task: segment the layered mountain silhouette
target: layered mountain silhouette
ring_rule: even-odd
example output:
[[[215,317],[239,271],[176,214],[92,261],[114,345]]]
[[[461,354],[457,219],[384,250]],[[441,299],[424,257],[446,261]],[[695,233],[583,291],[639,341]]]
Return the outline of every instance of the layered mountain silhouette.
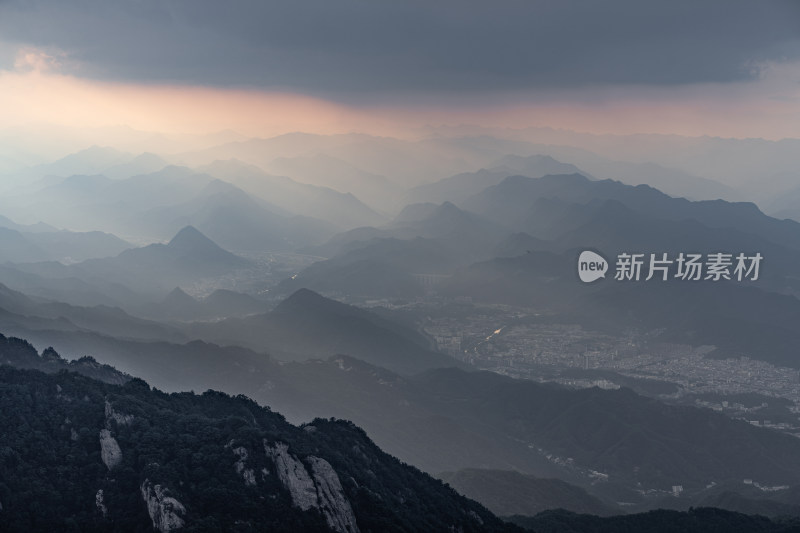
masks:
[[[650,162],[631,162],[601,156],[594,152],[579,148],[546,144],[532,145],[531,149],[547,153],[561,161],[566,161],[580,167],[580,170],[553,170],[548,174],[567,174],[576,172],[591,178],[617,180],[629,185],[648,185],[675,197],[683,197],[693,200],[707,200],[724,199],[733,201],[742,197],[741,191],[717,179],[710,179],[701,173],[692,173],[669,165]],[[511,174],[529,175],[527,171],[529,158],[511,154],[498,159],[495,164],[508,166],[514,170]]]
[[[382,175],[372,172],[368,172],[340,158],[320,153],[313,155],[301,155],[293,157],[278,157],[265,164],[271,171],[290,176],[300,182],[319,186],[330,187],[338,191],[354,195],[377,210],[391,212],[400,207],[399,201],[403,194],[403,187]]]
[[[292,279],[282,283],[277,290],[287,292],[303,286],[327,293],[354,297],[416,295],[431,291],[452,298],[468,296],[483,302],[526,306],[535,303],[563,314],[563,320],[576,320],[600,329],[630,327],[649,329],[667,328],[664,340],[717,346],[720,357],[746,355],[786,366],[798,366],[792,347],[797,340],[786,317],[795,317],[800,289],[795,272],[800,256],[797,246],[800,225],[767,217],[752,204],[717,201],[694,202],[673,198],[647,186],[631,186],[608,180],[594,181],[577,174],[533,178],[511,176],[464,201],[461,209],[452,204],[414,204],[406,208],[392,224],[380,229],[359,229],[334,237],[324,249],[337,255],[311,266]],[[686,253],[720,251],[767,256],[757,283],[720,283],[718,287],[674,281],[629,287],[609,279],[599,285],[586,286],[578,283],[575,273],[577,253],[587,248],[600,250],[612,260],[619,253]],[[782,310],[778,316],[768,310],[773,304]]]
[[[799,247],[800,224],[793,221],[774,219],[764,214],[752,203],[733,203],[720,200],[692,202],[682,198],[673,198],[647,185],[631,186],[610,180],[594,181],[578,174],[548,176],[538,179],[521,176],[512,176],[464,201],[461,206],[510,227],[519,227],[531,214],[532,206],[536,200],[556,198],[568,203],[581,204],[614,200],[633,210],[651,217],[664,220],[695,220],[711,228],[729,228],[756,235],[767,241],[795,249]]]
[[[51,346],[40,353],[29,343],[22,339],[0,335],[0,372],[12,368],[35,370],[49,374],[53,374],[68,371],[111,384],[124,384],[130,380],[131,376],[125,374],[108,365],[98,363],[94,358],[86,356],[72,361],[65,360]]]
[[[113,235],[99,231],[83,232],[60,231],[53,227],[42,223],[31,225],[17,224],[5,217],[0,217],[0,262],[24,263],[42,261],[79,262],[90,258],[114,256],[133,245]]]
[[[318,243],[333,232],[321,220],[294,215],[276,206],[255,198],[232,184],[219,180],[212,180],[191,199],[180,204],[159,207],[148,211],[145,216],[154,233],[173,232],[186,225],[194,225],[225,247],[236,250],[257,251],[286,251],[295,246]]]
[[[429,184],[421,185],[408,192],[408,203],[421,202],[433,202],[438,203],[449,201],[457,204],[493,185],[496,185],[511,175],[521,175],[533,178],[538,178],[548,175],[559,175],[579,173],[585,176],[590,176],[571,164],[563,163],[545,155],[535,155],[527,157],[513,156],[507,156],[499,160],[496,166],[489,169],[482,169],[476,172],[461,173]]]
[[[163,319],[171,319],[183,321],[204,320],[244,316],[264,312],[267,305],[246,294],[224,289],[218,289],[202,299],[197,299],[188,294],[180,287],[176,287],[160,302],[144,306],[138,311],[145,316]]]
[[[533,516],[550,509],[562,509],[581,514],[602,515],[619,514],[609,506],[580,488],[556,479],[543,479],[513,471],[477,469],[465,469],[460,471],[443,473],[438,476],[460,493],[481,503],[498,516],[526,515]]]
[[[797,369],[800,313],[800,223],[768,217],[754,203],[721,201],[737,193],[716,181],[695,179],[709,160],[688,149],[675,169],[659,154],[680,145],[670,138],[626,138],[649,151],[653,162],[616,161],[620,139],[584,138],[598,153],[557,144],[567,133],[552,131],[552,147],[537,143],[543,132],[519,131],[503,139],[466,128],[464,134],[409,141],[352,134],[330,136],[299,134],[249,140],[167,157],[97,148],[9,177],[0,204],[0,254],[0,419],[9,430],[0,435],[0,530],[72,529],[147,529],[169,523],[196,530],[243,529],[366,531],[511,530],[485,509],[403,462],[439,477],[463,494],[536,531],[650,531],[667,524],[688,531],[787,531],[796,525],[779,517],[798,514],[800,443],[790,435],[734,419],[734,413],[685,406],[730,400],[758,410],[757,420],[795,423],[791,398],[773,399],[768,390],[731,399],[725,390],[702,396],[666,374],[646,378],[617,375],[618,368],[564,370],[558,377],[579,380],[610,379],[622,389],[575,389],[478,370],[443,353],[421,328],[463,320],[464,350],[501,316],[519,324],[568,324],[604,337],[644,336],[648,343],[704,346],[708,357],[747,357]],[[620,253],[761,253],[764,259],[758,282],[615,281],[615,255]],[[791,215],[795,200],[790,170],[778,166],[773,195],[758,196],[759,204]],[[730,149],[786,155],[770,143],[694,139],[684,145],[716,147],[752,171],[753,165]],[[576,275],[576,257],[587,248],[603,254],[611,263],[606,279],[584,285]],[[646,511],[650,513],[605,519],[596,515]],[[746,172],[723,162],[738,179]],[[755,518],[700,506],[761,515]],[[511,363],[498,372],[518,372]]]
[[[187,285],[209,277],[218,276],[251,266],[250,262],[223,249],[191,225],[182,229],[166,244],[157,243],[139,248],[128,249],[114,257],[92,259],[69,265],[53,262],[44,262],[21,265],[7,265],[0,269],[0,282],[46,298],[85,305],[107,304],[134,307],[150,302],[154,298],[160,299],[176,286]]]
[[[116,179],[100,174],[85,175],[79,174],[44,182],[37,188],[0,201],[0,205],[6,212],[38,217],[61,226],[85,229],[101,228],[140,240],[159,240],[173,234],[183,225],[195,225],[229,248],[248,250],[252,249],[285,250],[290,247],[317,244],[330,237],[336,229],[345,229],[365,222],[374,223],[382,218],[352,197],[317,187],[295,183],[287,178],[273,178],[261,172],[233,163],[221,163],[207,167],[214,175],[178,166],[167,166],[153,172]],[[236,177],[261,194],[252,195],[230,183],[219,179],[216,175]],[[326,222],[314,217],[322,217],[332,215]],[[324,203],[330,203],[331,209],[323,209]],[[275,194],[267,193],[272,188]]]
[[[310,290],[300,289],[279,304],[272,312],[240,319],[230,319],[214,324],[202,325],[192,332],[198,337],[220,343],[234,343],[270,353],[283,359],[303,360],[313,358],[325,358],[339,354],[347,354],[395,371],[408,374],[443,366],[462,366],[459,361],[430,349],[430,341],[415,331],[362,309],[326,298]]]
[[[283,417],[242,396],[233,397],[217,392],[164,395],[137,378],[123,385],[111,385],[72,373],[49,375],[32,370],[17,370],[0,365],[0,422],[7,429],[0,438],[4,450],[15,459],[0,466],[2,476],[0,527],[5,530],[58,530],[69,524],[76,528],[144,530],[267,528],[276,531],[334,531],[340,533],[393,529],[408,530],[517,531],[516,527],[502,522],[480,505],[461,496],[443,484],[384,453],[357,427],[346,421],[317,420],[300,428],[287,423]]]
[[[158,268],[168,274],[170,270],[201,275],[216,273],[248,265],[247,261],[225,250],[192,226],[185,226],[166,244],[154,244],[141,248],[127,250],[112,260],[96,260],[91,262],[91,266],[102,265],[101,261],[114,263],[124,268]]]
[[[346,356],[296,363],[282,363],[250,351],[194,342],[184,345],[114,341],[108,337],[61,335],[62,339],[84,353],[89,352],[101,363],[119,362],[128,373],[151,378],[161,389],[212,388],[246,394],[290,416],[290,420],[307,421],[317,416],[345,417],[358,423],[380,446],[403,460],[434,473],[478,467],[502,470],[511,469],[545,478],[558,477],[612,500],[633,502],[646,507],[655,501],[639,492],[642,487],[666,495],[676,483],[685,487],[685,501],[698,501],[720,493],[713,486],[741,487],[741,479],[758,479],[763,485],[799,485],[794,464],[800,460],[800,445],[793,437],[700,409],[668,406],[625,390],[571,389],[509,378],[492,373],[445,369],[434,370],[412,377],[404,377]]]
[[[231,183],[254,196],[298,215],[324,219],[343,229],[366,225],[375,225],[383,222],[383,217],[370,208],[349,192],[340,192],[328,186],[314,185],[306,183],[299,183],[288,177],[271,175],[257,167],[233,159],[224,161],[216,161],[207,166],[202,167],[202,171]],[[330,167],[325,174],[330,176]]]
[[[76,306],[39,298],[33,298],[0,284],[0,331],[47,330],[56,330],[64,332],[94,332],[115,337],[145,340],[166,340],[177,342],[187,340],[181,332],[164,324],[131,316],[119,308],[104,305],[92,306]]]

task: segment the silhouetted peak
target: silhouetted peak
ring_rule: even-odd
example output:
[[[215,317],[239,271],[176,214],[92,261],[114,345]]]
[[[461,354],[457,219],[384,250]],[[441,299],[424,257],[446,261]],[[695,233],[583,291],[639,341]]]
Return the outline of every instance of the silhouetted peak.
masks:
[[[434,213],[434,216],[457,216],[464,215],[465,212],[449,201],[446,201],[438,207]]]
[[[179,287],[175,287],[164,299],[164,304],[195,304],[198,302],[194,298]]]
[[[50,346],[43,351],[41,356],[43,360],[50,362],[59,362],[63,360],[61,356]]]
[[[327,298],[311,290],[304,288],[300,288],[284,300],[275,308],[274,312],[279,313],[293,313],[309,311],[318,311],[322,310],[331,311],[338,309],[344,309],[350,307],[345,304]]]
[[[429,202],[424,202],[406,205],[396,217],[393,223],[399,223],[423,220],[433,215],[440,206]]]
[[[182,251],[195,251],[208,250],[225,252],[219,246],[190,224],[179,231],[168,244],[170,248]]]
[[[321,302],[328,299],[316,292],[306,288],[301,288],[293,293],[277,306],[280,307],[285,304],[301,304]]]

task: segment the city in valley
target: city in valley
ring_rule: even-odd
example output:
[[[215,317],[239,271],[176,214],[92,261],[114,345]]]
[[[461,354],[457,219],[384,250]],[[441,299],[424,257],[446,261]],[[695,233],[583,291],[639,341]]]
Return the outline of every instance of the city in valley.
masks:
[[[442,311],[453,307],[420,303],[413,306],[416,315],[424,317],[424,331],[434,339],[439,350],[480,368],[514,377],[542,381],[552,381],[576,388],[588,387],[617,388],[624,386],[671,403],[690,404],[715,410],[758,426],[773,428],[800,437],[800,375],[796,369],[776,366],[750,357],[715,358],[715,346],[694,346],[658,341],[660,331],[628,331],[617,335],[588,330],[577,324],[564,323],[542,311],[499,305],[458,304],[459,317],[447,316]]]

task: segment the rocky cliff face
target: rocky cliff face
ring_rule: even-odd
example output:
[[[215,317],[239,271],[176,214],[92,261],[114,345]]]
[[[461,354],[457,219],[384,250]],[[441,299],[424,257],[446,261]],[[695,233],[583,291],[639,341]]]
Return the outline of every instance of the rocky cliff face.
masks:
[[[264,444],[267,455],[273,460],[277,474],[282,484],[290,493],[293,504],[303,510],[308,510],[312,508],[318,508],[319,504],[316,486],[302,462],[288,452],[288,445],[280,442],[271,445],[265,440]]]
[[[361,430],[349,422],[319,419],[301,428],[290,424],[281,416],[242,396],[232,397],[218,392],[165,394],[134,378],[123,386],[107,384],[72,373],[47,374],[30,370],[17,370],[0,364],[0,495],[0,531],[63,531],[68,529],[122,531],[214,531],[251,530],[293,533],[300,531],[333,531],[340,533],[367,531],[462,531],[466,533],[515,531],[477,504],[462,497],[439,482],[383,453]]]
[[[186,512],[184,506],[176,499],[168,495],[168,490],[159,484],[152,484],[149,479],[145,479],[140,488],[142,496],[144,500],[154,528],[162,533],[168,533],[172,531],[183,527],[185,523],[182,517]]]
[[[119,445],[108,429],[102,429],[99,434],[99,437],[101,449],[101,459],[108,469],[111,470],[121,462],[122,458],[122,452]]]
[[[232,448],[232,451],[238,459],[234,464],[234,468],[239,475],[243,478],[245,485],[250,486],[256,486],[256,478],[254,470],[245,466],[249,455],[247,449],[241,446],[238,447]]]
[[[341,483],[337,474],[330,464],[326,460],[313,456],[308,457],[319,498],[319,507],[331,528],[340,532],[355,533],[359,531],[353,511],[349,501],[345,496]]]
[[[304,510],[315,508],[321,511],[330,527],[341,533],[355,533],[359,531],[352,508],[344,493],[339,477],[330,464],[323,459],[313,456],[305,458],[311,467],[310,475],[304,463],[290,453],[285,443],[277,442],[271,445],[265,440],[264,444],[267,455],[272,458],[279,478],[286,489],[290,492],[294,505]]]
[[[134,417],[133,415],[125,414],[116,411],[107,399],[105,402],[105,409],[106,425],[108,429],[111,429],[111,423],[112,421],[121,426],[127,426],[133,423]]]

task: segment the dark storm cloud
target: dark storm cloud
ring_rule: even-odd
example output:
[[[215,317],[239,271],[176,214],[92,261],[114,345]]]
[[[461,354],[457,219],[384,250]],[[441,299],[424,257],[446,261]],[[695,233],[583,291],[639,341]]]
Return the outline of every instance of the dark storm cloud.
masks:
[[[64,50],[80,69],[78,75],[100,79],[282,89],[335,97],[408,93],[519,91],[603,84],[669,85],[697,82],[730,82],[754,77],[753,61],[794,59],[800,55],[800,2],[709,0],[703,1],[585,0],[402,1],[356,0],[215,1],[96,0],[0,1],[0,40]]]

